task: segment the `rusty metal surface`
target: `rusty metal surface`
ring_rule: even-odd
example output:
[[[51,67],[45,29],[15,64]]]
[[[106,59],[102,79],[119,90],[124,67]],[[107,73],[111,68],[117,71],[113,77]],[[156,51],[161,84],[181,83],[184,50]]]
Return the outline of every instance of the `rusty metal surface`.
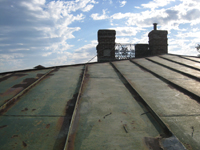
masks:
[[[41,81],[48,75],[52,72],[56,70],[54,69],[49,70],[47,73],[46,73],[37,79],[32,81],[34,82],[29,84],[31,85],[28,85],[28,87],[25,86],[23,90],[18,93],[13,97],[11,99],[7,100],[6,101],[3,105],[0,106],[0,113],[2,113],[8,110],[9,108],[10,107],[15,103],[17,102],[20,97],[21,97],[33,87]]]
[[[197,133],[195,138],[193,138],[191,134],[186,134],[188,129],[192,129],[185,126],[190,126],[190,123],[187,123],[187,118],[191,119],[191,124],[195,124],[198,125],[199,121],[191,118],[197,117],[200,115],[200,105],[199,103],[183,93],[173,88],[172,87],[156,77],[144,70],[143,70],[134,64],[128,61],[124,61],[122,62],[116,62],[114,63],[121,73],[122,73],[141,96],[156,113],[161,117],[164,122],[169,128],[181,141],[187,148],[188,143],[194,149],[198,149],[195,147],[200,147],[200,145],[198,142],[200,138],[200,134],[198,134],[200,127],[198,126],[196,128]],[[171,121],[175,117],[184,120],[183,122],[179,121],[175,122]],[[145,59],[140,59],[143,60]]]
[[[178,137],[182,139],[183,143],[188,150],[199,150],[200,144],[199,145],[200,133],[200,115],[191,116],[187,116],[188,115],[184,116],[181,117],[179,116],[167,117],[162,117],[163,120],[168,124],[170,129],[173,130],[174,134]]]
[[[151,148],[158,150],[161,148],[159,142],[161,140],[161,136],[166,136],[161,126],[157,123],[153,117],[148,111],[141,103],[137,102],[125,86],[121,81],[109,63],[105,63],[103,64],[89,65],[83,85],[83,89],[80,100],[77,106],[76,113],[75,121],[73,121],[72,126],[69,132],[69,136],[65,150],[79,149],[100,149],[98,150],[107,149],[140,149],[147,150]]]
[[[63,117],[47,117],[49,116],[43,117],[21,116],[17,117],[9,116],[1,116],[0,119],[0,136],[1,134],[0,143],[0,149],[3,150],[18,150],[27,149],[31,150],[42,149],[42,150],[59,149],[61,150],[66,138],[67,130],[64,130],[61,124],[65,118]]]
[[[38,70],[36,71],[16,73],[4,75],[0,78],[0,106],[21,91],[30,85],[34,82],[39,78],[49,71],[50,70]]]
[[[71,110],[73,103],[70,102],[75,100],[77,93],[77,88],[82,72],[83,66],[79,66],[73,67],[62,68],[49,74],[48,76],[37,85],[33,87],[30,91],[24,94],[16,103],[0,116],[0,134],[5,138],[1,138],[0,141],[1,149],[20,149],[24,148],[31,149],[63,149],[66,139],[68,131],[70,121],[70,117],[74,111]]]
[[[200,91],[199,93],[200,86],[199,82],[181,74],[164,67],[154,63],[145,59],[134,59],[133,61],[140,65],[157,74],[170,81],[183,88],[200,97]]]
[[[148,150],[152,149],[157,150],[163,149],[167,150],[178,149],[185,149],[178,140],[180,140],[187,149],[199,149],[200,129],[199,123],[200,117],[200,104],[182,91],[176,89],[169,83],[167,83],[143,69],[127,60],[113,62],[114,65],[126,79],[126,82],[120,77],[115,68],[108,63],[98,63],[85,65],[70,66],[59,68],[47,75],[37,84],[28,91],[23,93],[21,97],[4,112],[0,116],[0,150],[15,149],[19,150],[24,149],[53,149],[57,150],[62,149],[68,150],[75,149],[136,149]],[[39,70],[22,72],[11,72],[8,74],[0,75],[0,106],[15,95],[22,91],[51,70],[45,70]],[[198,82],[185,76],[149,61],[144,58],[139,59],[134,59],[134,61],[165,78],[191,91],[198,95],[200,87]],[[198,71],[158,57],[148,57],[150,59],[169,66],[197,77],[199,77]],[[164,123],[175,136],[165,132],[163,127],[145,105],[138,100],[138,96],[130,92],[127,83],[129,83],[147,104]],[[167,55],[161,55],[163,57],[198,68],[197,62],[185,59],[177,56]],[[75,106],[75,112],[72,111]],[[68,135],[69,125],[70,130]]]
[[[161,55],[161,57],[166,58],[173,61],[186,65],[194,68],[200,69],[200,63],[189,60],[179,58],[181,57],[170,55]]]

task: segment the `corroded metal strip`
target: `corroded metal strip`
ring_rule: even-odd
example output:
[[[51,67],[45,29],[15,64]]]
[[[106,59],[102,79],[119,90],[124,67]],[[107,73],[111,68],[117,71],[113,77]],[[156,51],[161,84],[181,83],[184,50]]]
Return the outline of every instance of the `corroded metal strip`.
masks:
[[[13,103],[20,97],[29,90],[43,79],[49,74],[55,70],[57,68],[53,68],[55,69],[52,69],[45,74],[39,78],[34,82],[26,88],[16,95],[1,106],[0,107],[0,112],[1,112],[5,111],[8,107],[10,105]]]
[[[72,132],[73,128],[74,123],[75,125],[74,121],[75,123],[75,118],[77,113],[79,101],[81,96],[82,91],[85,78],[88,67],[86,64],[84,67],[83,76],[82,74],[82,79],[78,94],[75,106],[72,117],[70,124],[70,125],[67,138],[64,148],[64,150],[68,150],[69,145],[70,145],[69,141],[70,139],[70,135],[71,135],[73,131]]]

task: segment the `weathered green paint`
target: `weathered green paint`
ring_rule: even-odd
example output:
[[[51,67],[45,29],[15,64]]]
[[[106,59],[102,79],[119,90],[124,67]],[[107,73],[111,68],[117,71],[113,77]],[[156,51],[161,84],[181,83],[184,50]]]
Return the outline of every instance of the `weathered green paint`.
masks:
[[[4,114],[8,115],[12,115],[14,114],[17,115],[65,115],[65,109],[67,105],[67,102],[73,98],[73,95],[77,93],[76,89],[78,84],[80,75],[81,75],[83,66],[78,66],[80,67],[74,67],[62,68],[60,69],[56,72],[54,72],[39,84],[31,89],[28,93],[25,93],[23,97],[16,103],[14,107]],[[26,111],[21,111],[25,109],[25,108],[29,109]],[[33,111],[31,110],[36,109]]]
[[[156,122],[154,119],[141,104],[136,101],[131,94],[126,88],[108,62],[103,64],[98,64],[89,66],[87,75],[85,80],[84,87],[78,107],[76,117],[69,134],[68,144],[65,148],[78,150],[83,149],[140,149],[149,149],[146,145],[144,141],[145,137],[150,138],[158,138],[162,133],[163,135],[162,129]]]
[[[95,64],[90,64],[85,76],[79,101],[73,123],[70,131],[68,140],[65,148],[76,149],[150,149],[151,145],[156,143],[171,150],[168,142],[172,141],[173,148],[176,148],[178,141],[174,136],[165,138],[160,136],[165,136],[161,128],[153,117],[140,102],[136,100],[125,86],[127,83],[122,81],[109,63],[99,63]],[[71,106],[70,102],[75,100],[80,87],[81,76],[84,66],[80,65],[78,66],[64,67],[59,69],[46,76],[45,78],[21,97],[5,112],[0,117],[0,150],[15,149],[57,149],[55,150],[63,149],[65,144],[69,126],[71,114],[67,114]],[[183,93],[175,89],[150,73],[141,69],[128,60],[115,62],[113,63],[133,87],[173,133],[189,149],[198,149],[200,146],[199,142],[200,136],[199,118],[200,114],[200,104]],[[0,103],[10,98],[1,99],[2,93],[7,93],[11,99],[14,95],[9,89],[14,89],[16,94],[22,89],[23,85],[18,86],[26,79],[31,78],[38,79],[37,74],[44,74],[49,70],[39,70],[35,71],[20,72],[18,76],[12,76],[3,81],[4,76],[0,75]],[[192,81],[183,76],[178,73],[174,75],[174,71],[168,72],[170,70],[141,58],[135,60],[145,67],[165,78],[187,88],[185,80]],[[194,72],[190,69],[157,57],[150,57],[150,59],[164,63],[175,69],[194,75],[199,71]],[[175,56],[173,56],[177,61],[194,66],[195,62]],[[200,86],[197,81],[191,89],[192,90]],[[19,91],[13,88],[16,84]],[[165,58],[169,55],[161,55]],[[168,57],[172,59],[172,55]]]
[[[36,71],[35,71],[16,73],[11,76],[7,79],[6,79],[1,82],[0,83],[0,106],[7,100],[8,100],[13,97],[18,93],[22,91],[25,87],[29,86],[32,82],[36,81],[40,76],[48,72],[50,70],[38,70]],[[5,77],[4,75],[2,78]],[[28,81],[30,82],[27,82]]]
[[[29,92],[24,94],[8,111],[3,114],[5,116],[0,116],[0,127],[4,127],[0,130],[0,134],[6,137],[0,140],[0,145],[10,147],[15,147],[16,144],[16,149],[21,149],[23,140],[28,146],[25,148],[30,149],[63,149],[64,145],[65,144],[69,126],[71,114],[68,114],[68,110],[70,106],[70,100],[74,100],[74,95],[76,95],[79,81],[82,73],[83,66],[78,66],[76,67],[71,67],[61,68],[57,71],[54,72],[49,75],[36,86],[33,87]],[[19,134],[19,138],[11,138],[12,136],[18,134]]]
[[[0,143],[0,149],[3,150],[21,150],[25,149],[32,150],[50,150],[54,149],[58,150],[58,149],[62,150],[64,148],[59,146],[64,144],[66,139],[67,131],[67,130],[62,127],[62,123],[64,119],[63,117],[33,117],[21,116],[17,117],[7,116],[1,116],[0,119],[0,136],[1,134]]]
[[[180,139],[188,150],[199,150],[200,146],[199,139],[200,141],[200,114],[196,114],[198,115],[190,116],[189,115],[179,116],[177,115],[169,117],[162,117],[162,118],[168,125],[171,130],[173,130],[174,134]]]
[[[132,63],[128,61],[123,61],[125,62],[116,62],[114,63],[116,66],[131,84],[132,86],[141,96],[154,111],[161,117],[164,122],[170,129],[183,143],[187,143],[189,141],[187,140],[191,138],[191,135],[185,135],[185,134],[184,130],[178,130],[188,122],[186,120],[183,124],[182,121],[178,122],[174,125],[173,120],[171,123],[170,120],[175,117],[174,116],[182,118],[185,118],[185,116],[189,117],[190,115],[193,116],[198,116],[200,113],[200,104],[194,100],[182,93],[173,88],[172,88],[167,84],[162,81],[151,74],[141,69]],[[200,147],[200,143],[193,142],[191,145],[192,148],[195,149],[195,147]],[[200,134],[196,134],[196,139],[200,139]],[[194,120],[193,121],[194,124],[198,124],[199,122],[200,121]],[[200,130],[200,127],[197,127],[196,131]],[[179,131],[179,134],[176,133]]]
[[[164,67],[149,61],[144,59],[136,59],[133,61],[146,68],[147,68],[153,72],[157,74],[181,87],[182,87],[187,90],[199,96],[200,96],[200,91],[199,93],[200,87],[200,86],[199,82],[195,80],[181,74]]]

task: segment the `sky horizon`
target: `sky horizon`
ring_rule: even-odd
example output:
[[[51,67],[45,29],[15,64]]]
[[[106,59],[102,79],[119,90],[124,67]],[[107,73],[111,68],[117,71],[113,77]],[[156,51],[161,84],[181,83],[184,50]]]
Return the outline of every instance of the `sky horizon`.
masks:
[[[116,43],[148,43],[148,34],[153,28],[153,23],[158,23],[158,30],[168,30],[168,52],[172,54],[195,56],[199,54],[195,48],[200,42],[200,0],[142,0],[138,1],[124,0],[38,0],[0,0],[0,72],[14,71],[16,70],[31,69],[38,65],[41,65],[46,67],[84,63],[86,63],[96,55],[97,33],[99,29],[112,29],[116,30]]]

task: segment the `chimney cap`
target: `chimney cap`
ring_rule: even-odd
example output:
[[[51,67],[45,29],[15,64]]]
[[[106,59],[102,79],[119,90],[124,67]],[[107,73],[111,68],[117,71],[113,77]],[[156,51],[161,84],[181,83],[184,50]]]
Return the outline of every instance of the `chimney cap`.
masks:
[[[157,30],[157,24],[159,23],[153,23],[154,27],[154,30]]]

